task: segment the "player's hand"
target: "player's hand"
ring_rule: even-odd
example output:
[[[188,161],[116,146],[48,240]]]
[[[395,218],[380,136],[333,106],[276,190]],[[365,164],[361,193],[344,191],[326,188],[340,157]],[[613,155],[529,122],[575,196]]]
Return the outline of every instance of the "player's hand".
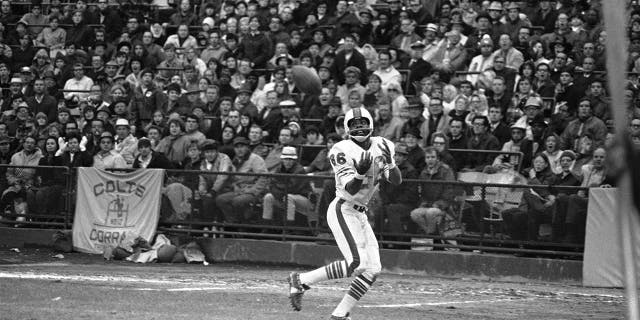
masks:
[[[383,157],[386,164],[391,164],[393,161],[393,156],[392,156],[390,148],[386,140],[383,140],[382,145],[380,148],[382,152]]]
[[[371,155],[368,151],[361,153],[361,157],[359,161],[357,163],[355,159],[353,160],[356,171],[359,175],[365,175],[369,170],[372,164],[373,160]]]

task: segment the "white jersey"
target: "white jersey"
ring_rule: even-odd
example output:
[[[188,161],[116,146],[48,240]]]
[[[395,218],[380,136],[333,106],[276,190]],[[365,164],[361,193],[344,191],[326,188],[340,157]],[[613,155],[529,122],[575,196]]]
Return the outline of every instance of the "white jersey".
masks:
[[[335,174],[336,186],[336,197],[344,199],[348,202],[362,206],[366,206],[377,189],[380,179],[388,179],[384,175],[383,169],[385,165],[383,153],[383,141],[387,141],[392,158],[395,152],[394,144],[389,140],[378,136],[370,138],[371,142],[369,149],[365,150],[350,139],[341,141],[335,144],[329,152],[329,158]],[[364,151],[369,151],[373,159],[373,162],[362,184],[361,188],[356,194],[352,195],[345,189],[346,184],[354,178],[357,172],[356,171],[354,162],[359,162]]]

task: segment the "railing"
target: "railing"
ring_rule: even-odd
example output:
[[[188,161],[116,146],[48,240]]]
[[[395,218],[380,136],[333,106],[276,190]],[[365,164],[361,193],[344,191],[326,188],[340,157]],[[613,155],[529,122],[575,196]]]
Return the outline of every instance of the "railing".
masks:
[[[526,254],[541,256],[582,257],[583,244],[550,241],[557,236],[550,233],[549,221],[531,224],[527,217],[532,213],[521,209],[526,192],[546,190],[554,194],[574,194],[581,188],[571,187],[498,183],[484,183],[453,181],[430,181],[407,179],[402,184],[404,190],[398,197],[410,195],[409,200],[390,197],[394,192],[383,188],[371,201],[367,214],[382,247],[400,249],[437,249]],[[166,170],[165,189],[169,186],[184,186],[193,193],[188,198],[189,209],[179,215],[161,211],[160,231],[186,234],[191,236],[240,237],[263,239],[308,241],[322,243],[335,243],[326,224],[326,214],[329,204],[335,197],[335,183],[332,175],[299,175],[270,173],[206,172],[195,170]],[[210,202],[203,206],[205,195],[197,194],[199,178],[212,175],[226,176],[230,179],[249,176],[265,178],[271,181],[290,179],[300,179],[309,183],[309,192],[303,195],[309,202],[310,217],[317,215],[319,223],[309,223],[305,216],[296,211],[295,221],[287,221],[284,201],[274,208],[272,221],[266,224],[261,220],[263,207],[263,196],[274,188],[270,185],[249,206],[248,218],[235,223],[226,223],[219,209],[210,206]],[[35,177],[51,170],[61,175],[58,186],[62,205],[59,209],[50,209],[46,213],[29,211],[25,215],[2,208],[0,225],[18,227],[71,228],[73,218],[77,170],[65,167],[18,167],[1,165],[0,174],[4,174],[9,170],[39,170]],[[436,227],[437,232],[429,234],[411,219],[411,212],[417,210],[425,200],[429,208],[440,206],[423,198],[422,194],[429,196],[439,190],[446,190],[444,197],[448,205],[442,208],[444,222],[453,217],[461,231],[455,234],[444,232]],[[7,195],[13,189],[5,179],[0,179],[1,198],[0,204],[8,204]],[[404,209],[385,214],[386,208],[396,208],[390,204],[402,204]],[[290,180],[282,183],[284,195],[297,192],[289,189]],[[41,187],[35,184],[26,192],[38,192]],[[397,225],[396,217],[402,217],[401,225]],[[163,210],[170,207],[171,202],[166,202]],[[34,198],[27,195],[27,204]],[[431,239],[427,244],[421,243],[425,239]]]
[[[69,167],[49,166],[20,166],[0,165],[0,221],[0,225],[17,226],[26,226],[52,228],[71,228],[73,217],[72,209],[74,205],[75,180]],[[47,204],[53,203],[53,208],[43,207],[39,201],[48,201]],[[8,179],[7,172],[12,172],[17,179]],[[48,175],[42,182],[42,175],[46,170]],[[59,195],[59,202],[49,198]],[[37,212],[43,209],[47,212]]]
[[[515,152],[495,150],[484,150],[462,149],[450,149],[448,150],[452,155],[461,154],[482,154],[498,156],[501,155],[506,155],[511,159],[516,158],[517,162],[517,165],[514,170],[518,173],[521,169],[523,158],[523,152]],[[495,157],[492,157],[490,163],[487,163],[487,165],[491,165]],[[459,160],[460,158],[455,159]],[[460,169],[462,168],[457,168]]]

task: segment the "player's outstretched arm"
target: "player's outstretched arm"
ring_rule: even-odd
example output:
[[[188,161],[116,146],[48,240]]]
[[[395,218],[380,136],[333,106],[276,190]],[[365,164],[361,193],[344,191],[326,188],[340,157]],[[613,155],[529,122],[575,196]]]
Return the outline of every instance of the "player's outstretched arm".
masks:
[[[373,159],[370,153],[368,151],[362,153],[359,161],[353,160],[354,166],[356,173],[355,177],[345,185],[345,189],[349,194],[354,195],[360,190],[363,182],[367,173],[373,162]]]
[[[396,165],[394,159],[394,152],[388,143],[386,139],[383,139],[381,148],[386,166],[385,171],[388,181],[394,185],[398,185],[402,183],[401,171]]]

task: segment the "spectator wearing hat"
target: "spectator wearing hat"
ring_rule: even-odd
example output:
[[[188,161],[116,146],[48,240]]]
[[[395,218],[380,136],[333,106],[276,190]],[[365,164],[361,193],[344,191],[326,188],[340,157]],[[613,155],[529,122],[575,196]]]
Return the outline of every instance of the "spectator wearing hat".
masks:
[[[293,134],[291,128],[285,127],[280,129],[277,143],[274,146],[270,151],[264,161],[266,167],[269,172],[273,172],[280,164],[280,156],[282,153],[284,147],[290,145],[293,141]]]
[[[250,117],[251,121],[254,121],[259,116],[259,112],[255,104],[251,100],[252,95],[254,91],[252,88],[252,84],[247,81],[237,90],[237,98],[235,103],[235,107],[239,110],[242,115],[246,115]]]
[[[409,87],[408,94],[412,95],[416,93],[416,85],[425,77],[430,75],[434,67],[430,63],[423,59],[424,52],[426,45],[421,41],[417,41],[411,44],[411,55],[409,59],[404,63],[404,67],[409,68],[409,77],[407,81],[411,84]]]
[[[99,141],[100,145],[100,149],[94,156],[93,167],[104,170],[105,169],[123,169],[129,167],[124,159],[118,152],[114,150],[114,139],[113,135],[109,132],[103,132],[100,137]]]
[[[131,167],[138,153],[137,146],[138,141],[131,132],[131,126],[128,120],[123,118],[118,118],[115,124],[116,133],[115,142],[115,146],[114,150],[122,156],[126,162],[129,167]]]
[[[508,152],[522,152],[522,159],[519,155],[511,154],[503,154],[496,156],[491,167],[497,171],[506,170],[516,170],[521,163],[521,168],[530,168],[532,164],[533,153],[538,146],[534,144],[532,140],[526,138],[526,126],[520,123],[514,123],[510,129],[510,140],[503,144],[501,151]]]
[[[216,196],[216,204],[224,216],[224,222],[231,223],[248,223],[253,216],[253,212],[250,207],[251,204],[259,201],[267,190],[268,181],[267,177],[251,175],[246,176],[235,175],[230,179],[234,190]],[[248,139],[244,137],[236,137],[234,140],[234,146],[235,156],[232,161],[237,173],[246,173],[263,174],[268,172],[265,165],[264,160],[255,154],[251,153]]]
[[[587,195],[588,191],[580,190],[575,194],[569,195],[565,197],[559,197],[555,212],[553,218],[553,223],[554,231],[558,232],[553,235],[554,239],[561,240],[566,243],[583,243],[585,234],[586,220],[588,200]],[[607,174],[608,169],[605,164],[606,157],[609,156],[603,147],[597,147],[593,153],[593,159],[592,163],[582,166],[581,171],[582,180],[580,187],[584,188],[599,187],[611,187]]]
[[[410,127],[402,133],[406,147],[407,153],[407,161],[417,170],[421,170],[424,166],[424,151],[419,143],[422,138],[419,129],[414,127]]]
[[[316,101],[313,101],[311,106],[307,109],[301,109],[301,115],[306,118],[321,120],[327,114],[329,107],[331,103],[335,102],[335,97],[332,92],[328,87],[323,86],[319,95]]]
[[[375,219],[375,225],[378,232],[384,232],[398,234],[411,234],[415,233],[415,225],[412,223],[410,213],[414,209],[419,205],[418,190],[418,185],[414,183],[410,183],[406,182],[396,186],[385,180],[380,182],[380,205],[373,208]],[[418,179],[419,173],[408,160],[408,152],[406,144],[397,144],[395,148],[394,160],[401,172],[403,179]],[[388,240],[397,241],[411,241],[406,237],[399,237],[393,236]],[[395,245],[386,245],[390,248],[401,248],[402,246],[394,244]]]
[[[173,118],[168,121],[169,134],[161,140],[155,150],[162,153],[177,167],[181,167],[182,164],[186,157],[189,146],[191,142],[184,134],[185,123],[179,118]]]
[[[436,50],[438,49],[440,41],[439,27],[434,23],[428,23],[425,29],[424,34],[425,38],[421,41],[424,43],[425,47],[423,50],[423,56],[422,58],[426,61],[430,61],[429,59],[433,56]]]
[[[357,84],[359,85],[366,82],[367,76],[366,74],[362,74],[362,71],[367,71],[365,57],[357,50],[355,50],[356,44],[356,38],[352,35],[348,34],[344,36],[343,49],[336,54],[331,72],[333,76],[341,86],[347,84],[348,88]],[[353,69],[357,70],[358,79],[354,82],[346,83],[347,70],[349,66],[353,71]]]
[[[542,115],[543,110],[543,106],[541,98],[534,96],[527,99],[523,109],[524,115],[519,118],[515,123],[520,127],[524,127],[526,134],[526,138],[533,139],[532,122],[535,118]]]
[[[362,46],[366,44],[371,44],[373,39],[373,33],[374,27],[372,23],[373,16],[371,10],[366,7],[358,12],[359,24],[353,27],[352,31],[359,37],[358,46]]]
[[[26,102],[30,109],[36,114],[41,112],[47,115],[47,122],[51,123],[57,120],[58,104],[55,98],[48,94],[45,88],[45,81],[42,79],[36,79],[34,82],[34,95],[26,98],[25,102]]]
[[[472,58],[467,71],[472,72],[476,72],[480,74],[471,74],[467,75],[467,80],[471,81],[473,85],[478,85],[478,80],[483,77],[482,73],[492,68],[494,60],[493,53],[493,42],[489,35],[484,35],[482,39],[479,42],[479,50],[480,54]]]
[[[308,180],[303,178],[295,178],[275,177],[270,180],[268,192],[263,196],[263,204],[262,219],[265,224],[274,224],[274,208],[285,208],[286,216],[285,225],[296,225],[296,212],[306,217],[306,221],[303,222],[305,226],[316,227],[318,220],[317,212],[313,210],[313,206],[308,197],[311,192],[311,188]],[[273,172],[279,174],[306,174],[305,170],[299,162],[296,148],[291,146],[283,147],[280,157],[280,162]]]
[[[600,119],[594,116],[591,101],[588,97],[584,97],[579,101],[576,119],[568,123],[561,136],[561,149],[568,150],[579,151],[579,138],[586,134],[590,135],[593,140],[593,149],[603,146],[608,131],[605,123]]]

